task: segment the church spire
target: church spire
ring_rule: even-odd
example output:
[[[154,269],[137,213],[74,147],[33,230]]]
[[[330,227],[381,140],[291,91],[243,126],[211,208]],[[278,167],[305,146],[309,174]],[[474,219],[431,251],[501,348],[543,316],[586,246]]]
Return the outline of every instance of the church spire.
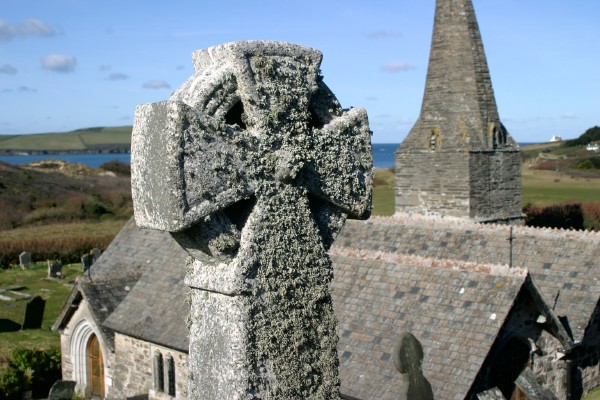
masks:
[[[480,32],[471,0],[437,0],[433,34],[425,91],[420,116],[403,145],[415,148],[423,147],[432,148],[492,149],[501,146],[514,144],[500,122]]]
[[[396,153],[396,212],[416,212],[465,218],[483,222],[497,222],[518,223],[522,222],[520,160],[518,147],[500,121],[479,29],[471,0],[437,0],[432,42],[424,96],[420,116]]]

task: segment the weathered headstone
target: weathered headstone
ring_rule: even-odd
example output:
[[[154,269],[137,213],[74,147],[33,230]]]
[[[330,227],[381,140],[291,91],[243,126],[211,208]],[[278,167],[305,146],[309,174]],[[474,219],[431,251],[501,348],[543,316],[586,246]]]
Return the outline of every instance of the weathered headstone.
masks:
[[[48,397],[48,400],[71,400],[75,391],[76,381],[70,381],[60,380],[55,382],[50,390]]]
[[[91,258],[89,254],[84,254],[81,258],[82,267],[82,271],[85,272],[87,272],[90,267],[92,263]]]
[[[101,250],[97,248],[93,248],[90,252],[89,254],[90,258],[90,261],[92,265],[99,259],[102,253],[102,251]]]
[[[415,336],[408,332],[404,332],[399,338],[396,343],[393,353],[393,361],[397,370],[408,384],[407,390],[405,394],[401,394],[398,398],[402,400],[411,400],[415,399],[424,400],[434,400],[432,386],[423,374],[422,369],[422,363],[424,355],[422,345]]]
[[[43,319],[46,301],[39,296],[36,296],[31,300],[27,303],[24,316],[23,323],[21,328],[22,330],[31,329],[37,329],[41,328]]]
[[[59,261],[53,260],[49,260],[47,261],[48,267],[48,277],[51,278],[58,278],[62,276],[62,263]]]
[[[276,42],[249,41],[229,43],[193,53],[196,73],[173,94],[171,100],[137,107],[132,140],[132,189],[137,226],[168,231],[193,256],[188,260],[186,282],[192,288],[188,398],[266,399],[339,399],[336,321],[328,288],[333,273],[327,250],[347,217],[368,218],[371,203],[372,169],[370,134],[365,110],[358,109],[343,110],[319,74],[322,53],[306,47]]]
[[[24,250],[19,256],[19,263],[21,268],[23,269],[30,268],[32,264],[32,256],[30,252],[25,252]]]

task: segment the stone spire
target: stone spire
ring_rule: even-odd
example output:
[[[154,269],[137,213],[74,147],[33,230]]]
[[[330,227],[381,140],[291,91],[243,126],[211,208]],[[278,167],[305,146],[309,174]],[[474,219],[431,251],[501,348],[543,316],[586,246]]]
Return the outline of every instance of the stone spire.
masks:
[[[515,145],[503,128],[500,121],[480,32],[471,0],[437,0],[434,27],[425,92],[419,119],[404,142],[403,146],[430,148],[434,145],[432,139],[437,140],[435,144],[441,148],[490,149],[505,143]],[[494,133],[496,137],[494,144]]]
[[[521,214],[520,160],[517,146],[500,121],[480,32],[471,0],[437,0],[432,42],[424,96],[420,116],[396,153],[396,170],[397,180],[396,211],[415,211],[470,218],[480,221],[494,221],[518,219]]]

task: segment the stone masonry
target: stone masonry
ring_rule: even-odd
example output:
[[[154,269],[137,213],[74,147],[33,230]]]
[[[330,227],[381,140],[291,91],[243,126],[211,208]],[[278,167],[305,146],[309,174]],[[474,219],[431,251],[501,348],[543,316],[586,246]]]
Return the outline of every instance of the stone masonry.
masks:
[[[328,286],[332,278],[332,264],[326,252],[347,217],[366,218],[370,214],[372,170],[370,131],[364,109],[343,110],[318,73],[322,54],[312,49],[286,43],[250,41],[229,43],[193,53],[197,73],[179,88],[168,102],[144,105],[137,108],[132,140],[132,188],[136,220],[141,227],[166,230],[190,253],[186,283],[192,288],[188,398],[255,399],[334,399],[339,397],[336,322]]]
[[[508,222],[521,220],[521,199],[520,158],[517,145],[500,122],[482,42],[471,0],[438,0],[437,5],[426,86],[420,115],[414,126],[396,152],[396,211],[409,211],[427,214],[436,214],[468,218],[481,222],[501,221]]]

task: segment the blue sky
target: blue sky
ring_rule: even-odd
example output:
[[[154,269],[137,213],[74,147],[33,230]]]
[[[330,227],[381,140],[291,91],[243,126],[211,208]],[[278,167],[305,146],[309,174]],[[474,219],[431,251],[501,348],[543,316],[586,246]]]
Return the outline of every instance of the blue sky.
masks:
[[[435,0],[278,0],[230,1],[182,0],[161,1],[149,0],[0,0],[0,134],[67,131],[86,127],[130,125],[137,104],[164,100],[193,73],[191,51],[235,40],[264,39],[293,42],[316,48],[324,53],[322,69],[325,81],[344,107],[365,107],[368,112],[374,143],[401,142],[418,117],[425,83],[435,4]],[[588,128],[600,124],[600,0],[473,0],[483,39],[501,119],[518,142],[548,141],[553,134],[568,138],[577,137]]]

